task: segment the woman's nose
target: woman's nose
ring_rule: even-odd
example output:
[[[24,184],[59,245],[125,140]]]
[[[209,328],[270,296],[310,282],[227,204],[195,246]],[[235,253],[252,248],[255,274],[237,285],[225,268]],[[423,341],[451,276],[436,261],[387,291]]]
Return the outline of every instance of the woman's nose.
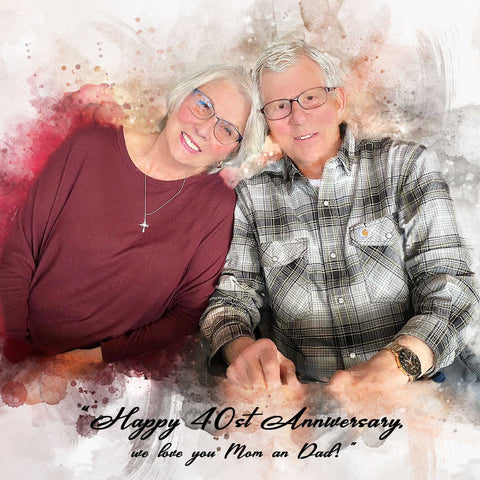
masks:
[[[207,119],[197,119],[194,126],[196,132],[199,136],[205,140],[209,140],[213,132],[217,119],[213,116]]]

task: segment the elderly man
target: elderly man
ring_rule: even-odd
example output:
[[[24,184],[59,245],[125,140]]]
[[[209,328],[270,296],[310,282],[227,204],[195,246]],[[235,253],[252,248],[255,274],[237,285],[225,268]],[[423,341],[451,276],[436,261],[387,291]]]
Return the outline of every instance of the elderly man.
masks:
[[[256,64],[255,75],[262,99],[264,114],[272,137],[282,150],[284,157],[251,178],[239,183],[233,240],[220,282],[201,321],[201,328],[212,359],[222,356],[228,367],[227,376],[233,382],[246,388],[296,383],[296,377],[320,381],[329,379],[332,389],[357,384],[394,387],[433,373],[452,362],[464,346],[463,335],[477,298],[468,252],[458,232],[447,183],[432,163],[432,155],[422,146],[390,140],[357,140],[343,121],[346,99],[336,68],[325,54],[301,42],[275,44],[265,50]]]

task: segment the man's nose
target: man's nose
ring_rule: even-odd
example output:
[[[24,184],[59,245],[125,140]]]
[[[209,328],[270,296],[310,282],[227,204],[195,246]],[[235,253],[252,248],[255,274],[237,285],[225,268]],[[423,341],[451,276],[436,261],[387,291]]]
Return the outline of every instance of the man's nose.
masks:
[[[298,101],[293,101],[291,105],[290,123],[294,124],[295,125],[302,125],[305,123],[306,119],[306,114],[305,110],[301,107]]]

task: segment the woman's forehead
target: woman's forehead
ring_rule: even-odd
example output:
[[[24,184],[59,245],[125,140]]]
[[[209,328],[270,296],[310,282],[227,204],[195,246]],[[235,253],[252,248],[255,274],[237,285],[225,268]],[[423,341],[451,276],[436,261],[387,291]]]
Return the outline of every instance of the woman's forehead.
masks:
[[[225,97],[229,98],[233,98],[242,96],[239,88],[233,81],[226,79],[217,79],[203,84],[197,87],[200,91],[209,97],[216,97],[220,99]],[[211,100],[215,100],[215,98],[211,98]]]
[[[250,103],[244,93],[240,90],[239,86],[232,81],[227,79],[217,79],[206,83],[197,87],[200,91],[210,99],[215,109],[216,114],[220,117],[234,124],[235,126],[243,128],[246,122],[250,109]]]

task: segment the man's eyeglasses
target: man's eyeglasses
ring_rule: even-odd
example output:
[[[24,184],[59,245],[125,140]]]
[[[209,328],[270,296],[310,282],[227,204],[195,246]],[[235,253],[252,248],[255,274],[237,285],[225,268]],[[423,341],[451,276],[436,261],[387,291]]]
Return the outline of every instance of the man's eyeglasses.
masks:
[[[236,127],[230,123],[218,117],[215,113],[213,105],[210,99],[198,89],[195,89],[192,93],[189,99],[189,109],[194,116],[200,119],[208,119],[212,117],[216,117],[217,121],[214,127],[214,135],[219,142],[225,145],[240,142],[243,138],[242,136]]]
[[[297,102],[304,110],[313,109],[321,106],[326,103],[328,91],[329,92],[336,89],[338,87],[314,87],[303,92],[296,97],[291,99],[280,99],[269,102],[262,107],[261,111],[268,120],[279,120],[287,117],[291,114],[293,102]]]

